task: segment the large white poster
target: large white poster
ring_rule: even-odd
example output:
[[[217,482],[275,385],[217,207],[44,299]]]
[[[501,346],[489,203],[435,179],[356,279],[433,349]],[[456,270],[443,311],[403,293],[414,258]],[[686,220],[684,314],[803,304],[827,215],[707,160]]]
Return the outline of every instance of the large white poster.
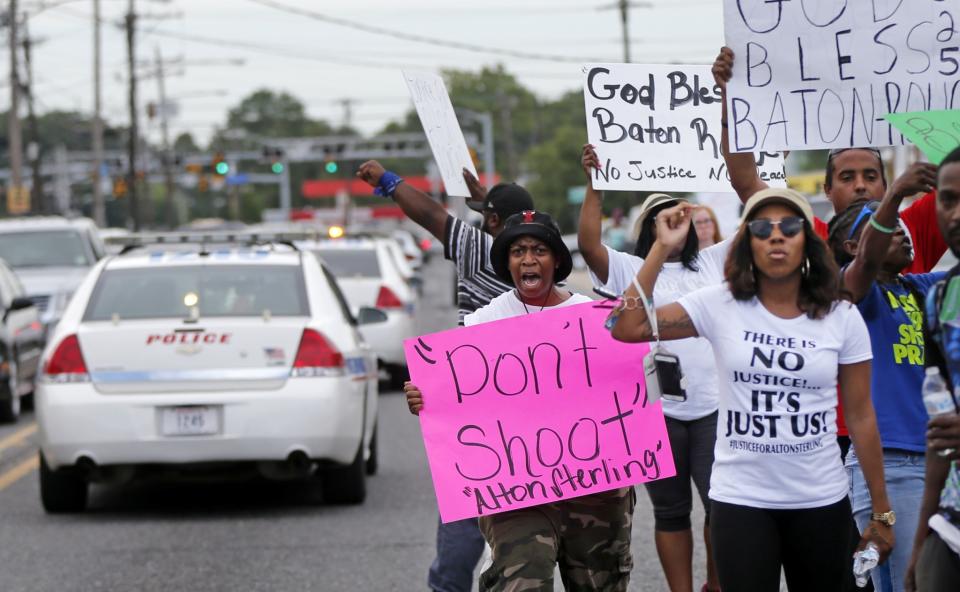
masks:
[[[462,175],[462,171],[465,167],[476,176],[476,171],[443,80],[439,75],[428,73],[403,71],[403,74],[423,128],[428,140],[448,195],[468,198],[470,194]]]
[[[593,186],[599,190],[706,192],[732,192],[728,172],[721,154],[721,96],[708,66],[687,66],[620,64],[592,64],[585,67],[584,94],[588,139],[596,148],[602,168],[593,174]],[[783,159],[779,153],[757,154],[759,174],[771,186],[785,186]]]
[[[904,144],[904,138],[882,117],[888,113],[954,109],[960,105],[960,0],[724,0],[726,44],[735,52],[733,78],[728,85],[729,135],[732,151],[807,149]]]

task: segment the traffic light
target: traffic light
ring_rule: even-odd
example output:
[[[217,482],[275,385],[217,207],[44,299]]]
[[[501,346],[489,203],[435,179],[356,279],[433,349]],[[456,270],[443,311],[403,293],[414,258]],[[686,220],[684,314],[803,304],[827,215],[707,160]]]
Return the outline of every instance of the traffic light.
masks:
[[[282,174],[286,171],[285,158],[285,154],[283,148],[266,145],[261,148],[261,162],[269,165],[271,172],[278,175]]]
[[[209,182],[207,176],[204,175],[199,177],[198,181],[197,186],[198,191],[204,193],[209,190]]]
[[[328,160],[325,164],[325,168],[326,172],[330,174],[334,174],[338,171],[339,167],[337,162],[333,160]]]
[[[285,165],[284,158],[285,154],[283,148],[272,146],[262,146],[262,162],[269,164],[271,172],[278,175],[285,173]]]
[[[213,171],[216,175],[223,176],[227,175],[230,171],[230,166],[225,159],[223,153],[218,152],[214,154],[212,161],[212,167]]]

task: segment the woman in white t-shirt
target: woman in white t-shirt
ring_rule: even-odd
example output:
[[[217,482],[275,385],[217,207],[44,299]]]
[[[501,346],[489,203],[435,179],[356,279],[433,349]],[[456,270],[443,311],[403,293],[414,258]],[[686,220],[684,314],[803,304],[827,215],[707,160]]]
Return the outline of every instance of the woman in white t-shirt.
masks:
[[[877,516],[891,511],[885,489],[880,441],[870,396],[871,346],[865,324],[855,306],[840,300],[838,270],[823,241],[813,233],[811,208],[803,196],[788,189],[767,189],[754,195],[746,204],[740,230],[734,238],[725,267],[726,284],[704,288],[655,310],[661,339],[705,337],[712,345],[720,377],[720,415],[710,493],[712,509],[711,535],[722,589],[740,592],[778,591],[782,566],[790,590],[839,590],[852,563],[847,548],[851,510],[836,437],[836,396],[839,382],[846,418]],[[652,341],[653,334],[640,293],[652,293],[667,253],[687,236],[690,206],[679,205],[658,217],[658,240],[624,297],[612,335],[626,342]],[[895,542],[891,527],[874,520],[864,532],[860,545],[875,542],[884,562]]]
[[[492,550],[492,565],[481,574],[479,587],[482,592],[521,590],[553,590],[554,571],[558,566],[564,583],[569,589],[626,592],[633,560],[630,551],[632,518],[635,499],[632,487],[618,489],[547,504],[479,517],[480,530]],[[491,248],[491,262],[498,277],[515,288],[494,299],[490,303],[464,318],[465,327],[592,301],[588,297],[561,289],[555,284],[568,276],[572,268],[572,258],[554,221],[545,213],[526,211],[508,218]],[[409,381],[404,387],[410,412],[418,415],[424,404],[424,395]]]
[[[694,540],[691,522],[693,503],[691,480],[696,487],[705,513],[703,533],[707,559],[706,581],[700,589],[704,592],[714,592],[720,588],[709,542],[710,504],[707,496],[713,462],[717,428],[718,386],[717,369],[709,342],[701,338],[691,338],[673,342],[669,348],[680,358],[685,374],[687,400],[682,402],[661,399],[676,472],[676,477],[645,483],[653,507],[655,544],[665,577],[671,592],[690,592],[693,588],[693,556]],[[656,241],[655,221],[659,212],[685,201],[665,194],[652,194],[644,202],[637,221],[639,232],[633,255],[612,249],[601,242],[601,195],[592,186],[592,174],[600,165],[593,146],[588,144],[583,147],[582,164],[588,178],[586,194],[581,210],[578,232],[579,249],[588,266],[595,286],[611,294],[620,294],[627,289]],[[654,292],[654,301],[663,304],[674,302],[684,295],[705,286],[722,284],[723,264],[729,249],[730,240],[701,251],[691,220],[687,221],[692,231],[668,254]]]

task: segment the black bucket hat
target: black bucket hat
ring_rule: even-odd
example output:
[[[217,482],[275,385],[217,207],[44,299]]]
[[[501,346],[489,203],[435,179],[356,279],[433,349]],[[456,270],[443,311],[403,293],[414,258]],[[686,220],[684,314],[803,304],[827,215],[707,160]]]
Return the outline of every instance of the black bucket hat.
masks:
[[[569,250],[563,240],[558,225],[549,214],[531,210],[527,210],[510,216],[504,223],[504,228],[494,241],[491,248],[491,261],[495,272],[499,278],[509,285],[514,285],[508,264],[510,246],[518,239],[525,236],[529,236],[542,241],[550,247],[553,252],[558,264],[554,277],[554,283],[562,281],[568,277],[572,270],[572,257]]]

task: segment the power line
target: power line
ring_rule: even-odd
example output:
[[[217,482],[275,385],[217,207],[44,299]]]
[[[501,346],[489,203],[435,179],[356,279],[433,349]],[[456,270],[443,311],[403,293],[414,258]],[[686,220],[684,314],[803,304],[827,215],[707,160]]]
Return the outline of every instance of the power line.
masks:
[[[599,62],[605,60],[578,56],[566,56],[536,53],[502,49],[405,33],[353,21],[279,3],[272,0],[247,0],[250,2],[292,14],[309,18],[330,24],[378,35],[414,42],[468,51],[529,60],[576,63],[593,62]]]

